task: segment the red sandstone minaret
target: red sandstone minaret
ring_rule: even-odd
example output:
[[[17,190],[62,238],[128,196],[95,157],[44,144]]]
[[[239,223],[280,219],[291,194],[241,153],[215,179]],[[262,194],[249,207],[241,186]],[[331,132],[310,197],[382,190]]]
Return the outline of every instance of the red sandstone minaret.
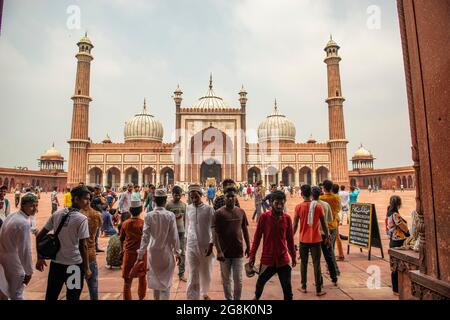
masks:
[[[70,146],[68,174],[67,184],[70,186],[76,186],[80,182],[85,182],[87,169],[87,149],[90,143],[88,132],[89,114],[89,104],[92,100],[89,95],[90,77],[90,66],[93,59],[91,52],[93,46],[86,33],[85,36],[77,43],[79,50],[76,56],[78,60],[74,95],[70,98],[73,100],[73,110],[71,136],[68,142]]]
[[[326,57],[324,61],[327,65],[328,85],[328,98],[326,101],[328,105],[329,115],[329,143],[331,150],[331,178],[334,183],[341,185],[348,185],[349,183],[348,175],[347,152],[347,142],[345,135],[345,131],[343,109],[343,103],[345,100],[342,95],[339,65],[341,59],[338,54],[340,48],[334,40],[331,38],[324,50],[326,51]]]

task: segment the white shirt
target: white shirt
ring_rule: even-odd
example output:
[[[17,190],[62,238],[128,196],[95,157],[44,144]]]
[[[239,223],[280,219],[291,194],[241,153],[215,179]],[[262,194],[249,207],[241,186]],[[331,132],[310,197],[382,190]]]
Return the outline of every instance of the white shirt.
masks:
[[[121,212],[128,212],[130,211],[131,203],[131,193],[127,191],[126,191],[122,193],[119,202],[119,207],[121,210]]]
[[[82,264],[82,259],[79,247],[79,241],[82,239],[88,239],[89,237],[88,220],[86,216],[78,211],[72,211],[66,220],[58,236],[61,246],[56,256],[56,259],[52,261],[59,264],[67,265]],[[49,219],[44,228],[48,230],[52,230],[56,231],[58,227],[63,215],[69,211],[66,207],[54,213]]]
[[[8,216],[0,229],[0,262],[4,267],[5,271],[19,275],[32,275],[33,273],[32,253],[31,249],[30,228],[30,221],[28,216],[21,211],[19,211]]]
[[[154,210],[146,214],[144,221],[144,226],[140,249],[138,251],[138,258],[141,259],[148,247],[148,271],[147,275],[148,279],[148,287],[155,290],[168,290],[172,285],[173,273],[175,266],[174,254],[178,254],[180,251],[179,238],[174,214],[163,207],[156,207]]]
[[[153,211],[146,213],[144,220],[144,226],[140,249],[138,249],[138,257],[139,259],[143,257],[147,248],[161,249],[168,245],[174,250],[174,254],[179,250],[179,240],[176,224],[175,215],[163,207],[156,207]]]
[[[214,215],[214,211],[213,207],[202,203],[197,207],[193,204],[187,205],[186,218],[186,229],[187,247],[192,247],[197,246],[201,249],[206,249],[213,240],[212,232],[211,228]]]
[[[342,207],[347,206],[348,206],[349,198],[349,193],[346,191],[339,191],[339,196],[341,201],[341,205]]]

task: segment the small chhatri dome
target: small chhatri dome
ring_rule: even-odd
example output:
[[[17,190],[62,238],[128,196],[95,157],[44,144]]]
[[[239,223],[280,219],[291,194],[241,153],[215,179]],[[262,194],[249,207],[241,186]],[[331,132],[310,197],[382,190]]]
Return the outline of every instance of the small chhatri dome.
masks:
[[[176,90],[175,89],[174,94],[183,94],[183,93],[180,88],[179,84],[178,83]]]
[[[361,144],[358,150],[354,153],[353,158],[373,158],[373,155],[368,150],[364,148],[362,144]]]
[[[207,92],[203,97],[199,98],[199,101],[192,107],[197,108],[227,108],[226,104],[221,97],[216,96],[216,95],[213,90],[212,77],[212,73],[210,76],[209,84],[209,88]]]
[[[112,143],[111,138],[110,140],[109,134],[106,134],[106,136],[102,142],[103,143],[105,144]]]
[[[327,44],[326,48],[331,47],[339,47],[335,41],[333,40],[332,35],[330,35],[330,39]]]
[[[308,144],[313,144],[317,142],[313,137],[312,133],[307,141]]]
[[[127,122],[125,124],[124,132],[125,142],[146,141],[151,141],[162,142],[163,138],[163,127],[160,121],[156,119],[153,115],[148,114],[147,109],[146,100],[144,99],[143,111],[139,114],[137,114]]]
[[[267,117],[258,127],[258,137],[259,143],[275,140],[286,142],[295,142],[296,129],[293,123],[284,115],[279,112],[276,100],[275,100],[273,113]]]
[[[41,159],[50,160],[48,159],[59,160],[63,158],[60,152],[55,148],[54,143],[53,143],[51,148],[48,149],[41,157]]]
[[[92,47],[93,45],[90,39],[88,38],[87,33],[86,31],[85,34],[80,40],[78,43],[78,45],[82,43],[91,45]]]

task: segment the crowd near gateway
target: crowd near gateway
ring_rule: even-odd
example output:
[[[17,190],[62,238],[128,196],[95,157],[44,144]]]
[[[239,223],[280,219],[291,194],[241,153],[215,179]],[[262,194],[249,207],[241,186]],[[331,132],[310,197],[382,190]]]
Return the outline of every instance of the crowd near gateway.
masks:
[[[240,107],[231,107],[214,93],[212,74],[206,94],[191,106],[182,106],[182,92],[179,85],[174,93],[177,136],[175,143],[163,143],[163,128],[160,122],[150,114],[145,99],[141,112],[125,123],[125,143],[113,143],[108,136],[100,143],[90,141],[88,128],[90,96],[89,89],[93,44],[86,34],[78,43],[76,83],[73,97],[73,111],[68,174],[63,203],[59,203],[57,186],[51,194],[52,213],[40,230],[35,224],[40,188],[28,187],[23,195],[19,192],[14,205],[18,211],[11,214],[11,204],[5,197],[8,186],[1,186],[0,219],[0,294],[3,299],[23,299],[25,287],[32,279],[34,272],[48,270],[45,300],[57,300],[64,287],[67,300],[79,300],[84,286],[88,287],[90,300],[98,300],[100,270],[96,254],[103,251],[98,244],[99,237],[109,237],[106,257],[109,268],[121,268],[124,300],[145,299],[149,287],[155,300],[169,300],[175,272],[187,286],[186,298],[190,300],[210,300],[210,288],[215,260],[220,263],[224,300],[241,300],[243,277],[257,277],[253,300],[260,299],[269,280],[277,274],[284,300],[293,300],[292,271],[300,261],[301,293],[314,292],[318,297],[326,294],[320,261],[324,258],[332,285],[337,287],[341,273],[338,262],[345,259],[338,226],[348,222],[349,205],[358,201],[359,189],[353,185],[348,193],[349,180],[341,85],[339,67],[339,45],[331,38],[325,46],[325,58],[328,74],[329,141],[318,144],[312,137],[305,143],[295,143],[295,124],[282,114],[276,100],[272,112],[258,127],[258,144],[246,142],[246,113],[247,93],[243,86],[238,94]],[[385,225],[393,247],[400,247],[409,235],[406,223],[400,215],[401,198],[392,196]],[[249,220],[239,201],[255,200],[251,220],[256,223],[256,230],[251,238],[249,231]],[[286,208],[287,198],[296,194],[302,198],[291,217]],[[60,162],[47,157],[44,164],[61,168],[61,159],[52,146],[52,153]],[[313,262],[314,283],[307,283],[308,261],[310,254]],[[395,294],[398,290],[397,273],[392,272],[392,285]],[[36,241],[37,255],[33,266],[31,241]],[[138,293],[132,292],[132,281],[138,281]],[[210,312],[205,309],[192,309],[197,312]],[[295,241],[297,230],[299,241]]]

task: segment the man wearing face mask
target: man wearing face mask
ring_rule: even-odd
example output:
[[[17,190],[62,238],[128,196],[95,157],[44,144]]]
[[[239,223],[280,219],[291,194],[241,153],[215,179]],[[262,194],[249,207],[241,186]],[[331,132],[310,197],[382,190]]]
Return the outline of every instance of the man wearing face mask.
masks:
[[[30,282],[33,272],[30,231],[31,226],[30,221],[30,217],[34,216],[37,211],[38,203],[38,198],[34,194],[28,193],[22,197],[19,212],[9,215],[5,220],[3,226],[0,230],[0,278],[2,278],[1,268],[4,272],[4,279],[0,279],[0,282],[7,283],[8,287],[7,292],[0,292],[0,297],[7,298],[14,300],[24,300],[23,293],[24,287]]]
[[[272,193],[271,209],[261,215],[255,233],[249,260],[250,265],[253,266],[255,262],[255,257],[262,238],[263,238],[263,251],[261,257],[261,264],[255,292],[255,300],[259,300],[263,292],[265,284],[277,273],[283,290],[284,300],[292,300],[293,296],[291,282],[291,271],[296,265],[296,252],[294,243],[292,219],[284,210],[286,199],[286,194],[282,191],[276,191]],[[289,255],[291,259],[291,267],[289,264],[290,260]]]

